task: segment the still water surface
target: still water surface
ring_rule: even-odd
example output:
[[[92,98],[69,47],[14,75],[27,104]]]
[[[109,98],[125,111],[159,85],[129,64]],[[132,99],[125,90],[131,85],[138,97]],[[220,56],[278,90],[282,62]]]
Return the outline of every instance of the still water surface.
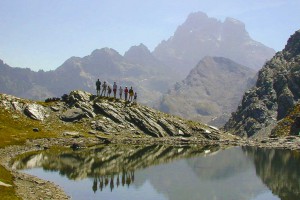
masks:
[[[176,200],[188,199],[219,200],[275,200],[279,199],[290,200],[300,199],[300,152],[296,151],[242,147],[234,147],[226,149],[221,149],[217,146],[212,147],[186,146],[179,146],[175,147],[154,145],[150,146],[132,146],[103,145],[75,151],[69,149],[61,150],[49,150],[23,156],[14,162],[13,167],[46,180],[52,181],[61,186],[72,199],[114,199],[131,200],[135,199]]]

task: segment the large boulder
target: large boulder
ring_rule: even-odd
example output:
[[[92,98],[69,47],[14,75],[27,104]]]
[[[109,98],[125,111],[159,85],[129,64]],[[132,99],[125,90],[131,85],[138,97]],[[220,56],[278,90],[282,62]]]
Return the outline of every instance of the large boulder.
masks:
[[[42,121],[44,120],[46,115],[46,111],[44,107],[40,105],[36,104],[27,104],[24,109],[24,114],[33,119]]]
[[[78,120],[82,119],[85,115],[85,114],[82,109],[78,108],[72,108],[74,109],[69,109],[67,110],[63,113],[62,113],[60,117],[63,121],[72,122],[76,120]]]

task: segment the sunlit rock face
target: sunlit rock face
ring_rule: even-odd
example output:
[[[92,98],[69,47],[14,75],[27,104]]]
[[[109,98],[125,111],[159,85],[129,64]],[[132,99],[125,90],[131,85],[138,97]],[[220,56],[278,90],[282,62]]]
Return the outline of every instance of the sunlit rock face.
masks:
[[[296,31],[289,39],[283,51],[279,52],[269,61],[265,65],[259,72],[257,81],[255,86],[244,94],[242,101],[236,112],[233,113],[230,119],[225,126],[225,130],[231,131],[241,136],[249,137],[254,135],[259,132],[264,132],[264,129],[275,125],[277,121],[283,119],[287,114],[290,108],[294,107],[298,102],[300,97],[299,93],[300,89],[300,31]]]

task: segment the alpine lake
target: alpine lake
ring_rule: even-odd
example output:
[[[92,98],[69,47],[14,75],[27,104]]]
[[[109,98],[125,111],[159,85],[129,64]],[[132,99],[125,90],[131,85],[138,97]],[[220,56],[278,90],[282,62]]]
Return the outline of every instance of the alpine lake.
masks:
[[[217,146],[175,146],[153,145],[149,146],[131,145],[100,145],[89,148],[74,150],[68,148],[60,149],[52,149],[24,154],[15,159],[12,165],[13,168],[40,178],[51,181],[58,185],[73,199],[111,199],[132,200],[136,199],[151,200],[224,200],[271,200],[275,199],[292,200],[300,199],[300,152],[296,151],[277,149],[268,149],[253,147],[232,147],[224,149]]]

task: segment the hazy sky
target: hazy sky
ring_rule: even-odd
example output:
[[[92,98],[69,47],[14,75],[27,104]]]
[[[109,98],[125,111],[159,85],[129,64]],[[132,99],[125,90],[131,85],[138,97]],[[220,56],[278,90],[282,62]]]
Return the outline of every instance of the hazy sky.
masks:
[[[123,55],[131,46],[143,43],[152,51],[161,41],[173,35],[177,27],[182,24],[190,13],[200,11],[207,13],[209,17],[213,17],[223,21],[227,17],[232,17],[245,23],[247,30],[252,38],[278,51],[283,49],[289,36],[300,29],[300,0],[154,0],[148,1],[132,0],[17,0],[0,0],[0,59],[12,67],[28,67],[34,70],[42,69],[46,70],[58,68],[66,60],[72,56],[82,57],[90,54],[93,50],[105,47],[113,48]]]

